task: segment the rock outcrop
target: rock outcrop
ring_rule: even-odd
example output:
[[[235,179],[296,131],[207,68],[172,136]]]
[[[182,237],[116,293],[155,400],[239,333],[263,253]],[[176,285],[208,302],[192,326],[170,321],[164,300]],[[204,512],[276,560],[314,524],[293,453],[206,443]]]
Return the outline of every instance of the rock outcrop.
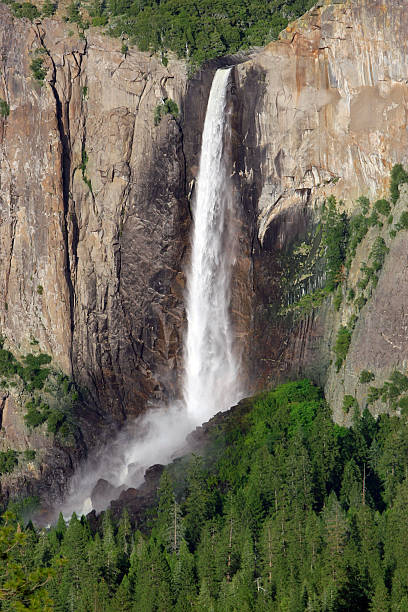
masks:
[[[124,57],[118,42],[91,32],[85,40],[68,34],[69,27],[51,19],[32,25],[25,20],[12,20],[6,7],[0,6],[0,43],[2,55],[2,82],[0,96],[10,104],[10,116],[1,121],[1,307],[1,329],[11,345],[26,350],[32,337],[39,341],[41,349],[53,355],[55,363],[89,390],[95,403],[117,421],[144,408],[146,398],[162,398],[175,383],[171,376],[177,369],[183,313],[182,304],[183,285],[181,259],[185,250],[188,213],[185,184],[185,163],[180,125],[168,115],[156,127],[153,112],[162,99],[171,98],[182,108],[186,79],[184,64],[174,61],[166,69],[157,58],[132,50]],[[41,57],[46,74],[43,86],[35,79],[29,67],[33,57]]]
[[[288,281],[288,257],[295,268],[293,248],[308,240],[318,220],[321,204],[330,194],[345,202],[344,209],[352,213],[357,196],[365,195],[373,200],[388,194],[390,168],[396,163],[406,164],[408,160],[407,105],[408,101],[406,33],[408,29],[408,14],[403,3],[393,0],[350,0],[346,2],[320,2],[302,18],[287,28],[276,42],[271,43],[252,58],[236,67],[237,95],[241,103],[241,141],[237,156],[243,206],[252,216],[257,238],[253,240],[251,282],[247,285],[252,293],[252,330],[248,347],[249,363],[253,365],[249,378],[261,387],[270,381],[306,374],[323,385],[327,379],[327,368],[332,357],[330,349],[335,323],[330,305],[296,323],[275,315],[284,299],[282,286]],[[320,286],[322,278],[304,278],[299,268],[292,296]],[[392,279],[404,274],[404,258],[392,259]],[[377,332],[375,326],[361,331],[366,341],[374,346],[372,334]],[[390,367],[399,359],[391,342],[387,358]],[[407,303],[403,293],[395,286],[392,301]],[[396,326],[403,324],[392,315]],[[381,317],[386,319],[388,315],[385,309]]]

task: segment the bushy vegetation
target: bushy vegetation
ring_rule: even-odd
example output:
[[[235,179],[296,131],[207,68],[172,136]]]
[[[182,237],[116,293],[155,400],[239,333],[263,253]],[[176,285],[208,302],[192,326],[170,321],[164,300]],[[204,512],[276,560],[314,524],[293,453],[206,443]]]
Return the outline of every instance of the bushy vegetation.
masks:
[[[384,383],[381,387],[370,386],[367,400],[367,404],[373,403],[379,400],[384,404],[388,405],[389,408],[395,410],[404,406],[404,403],[408,400],[408,396],[400,397],[408,392],[408,377],[396,369],[391,375],[389,380]],[[403,401],[402,406],[400,405],[400,401]]]
[[[9,116],[10,112],[10,108],[8,103],[4,100],[0,98],[0,116],[4,118],[6,118]]]
[[[207,60],[256,45],[262,45],[275,38],[281,30],[285,28],[289,21],[298,17],[313,5],[313,0],[270,0],[266,2],[259,0],[215,0],[185,0],[181,3],[173,0],[163,0],[159,3],[153,0],[131,3],[126,0],[108,0],[104,13],[109,16],[108,31],[115,36],[127,35],[141,50],[159,52],[164,58],[168,50],[173,51],[178,57],[187,59],[193,68],[197,67]]]
[[[347,326],[342,325],[338,330],[334,347],[334,352],[336,356],[335,366],[337,371],[339,371],[343,363],[346,358],[351,341],[352,335],[352,330]]]
[[[80,167],[81,172],[83,181],[88,187],[92,194],[92,185],[91,181],[87,175],[87,165],[89,160],[87,152],[83,146],[82,153],[82,157]]]
[[[73,382],[69,377],[46,366],[50,365],[52,360],[50,356],[44,353],[28,354],[17,359],[11,351],[4,349],[4,339],[0,337],[0,377],[4,378],[0,382],[3,387],[15,386],[19,384],[24,395],[29,397],[25,404],[26,412],[24,419],[27,426],[32,429],[47,423],[47,432],[58,436],[67,443],[73,443],[77,429],[76,421],[73,415],[75,405],[78,400],[78,392]],[[36,344],[36,340],[32,344]]]
[[[30,64],[30,68],[34,79],[41,85],[43,85],[45,77],[47,73],[47,69],[44,65],[44,59],[42,55],[41,50],[37,50]]]
[[[18,463],[18,453],[14,450],[9,449],[9,450],[0,452],[0,474],[7,474],[12,472]]]
[[[19,361],[15,357],[10,351],[0,347],[0,375],[8,379],[18,376],[21,380],[26,391],[31,392],[37,389],[42,389],[47,378],[50,372],[49,368],[42,367],[51,362],[51,356],[41,353],[37,355],[28,354]]]
[[[53,373],[53,376],[47,379],[47,387],[44,389],[52,401],[46,401],[41,394],[33,395],[29,401],[25,404],[26,412],[24,419],[26,424],[31,430],[46,423],[47,427],[47,432],[58,436],[66,442],[70,443],[75,441],[75,434],[77,430],[77,425],[73,415],[74,407],[78,399],[78,393],[74,384],[68,377],[62,374]]]
[[[370,227],[370,223],[368,218],[362,213],[357,213],[351,217],[349,224],[350,239],[349,240],[347,255],[346,266],[349,268],[356,254],[357,248],[360,243],[366,235]]]
[[[17,466],[19,462],[19,456],[22,456],[25,462],[34,460],[36,455],[35,451],[31,449],[27,449],[21,452],[13,449],[9,449],[6,451],[0,451],[0,476],[4,474],[8,474],[12,473]]]
[[[365,384],[374,380],[375,378],[374,374],[371,372],[367,370],[363,370],[360,372],[359,381],[361,384]]]
[[[168,51],[172,51],[180,58],[186,58],[192,71],[208,60],[254,46],[263,45],[277,37],[290,21],[300,16],[314,4],[313,0],[234,0],[186,0],[182,2],[171,0],[138,0],[134,2],[127,0],[94,0],[84,1],[74,0],[67,6],[66,21],[77,24],[81,32],[90,25],[97,26],[107,26],[107,30],[112,36],[121,37],[126,36],[132,44],[136,44],[141,50],[160,53],[163,63],[167,63]],[[7,0],[16,16],[32,19],[55,14],[55,5],[49,0],[45,0],[41,14],[37,7],[29,2],[19,3]]]
[[[14,16],[20,18],[26,18],[32,21],[37,18],[40,17],[40,13],[38,9],[35,5],[30,2],[25,2],[21,3],[17,2],[11,2],[11,10]]]
[[[44,1],[41,8],[41,15],[44,17],[50,17],[54,15],[56,11],[57,6],[58,5],[50,0],[44,0]]]
[[[381,200],[376,201],[374,205],[375,210],[380,214],[384,216],[388,216],[391,210],[391,207],[388,201],[384,199],[379,199]]]
[[[179,113],[178,105],[172,100],[167,97],[163,102],[156,107],[154,113],[154,124],[157,126],[160,122],[163,116],[169,114],[176,118],[178,117]]]
[[[355,410],[357,408],[358,410],[358,403],[355,397],[351,395],[348,394],[344,396],[343,401],[343,411],[347,414],[349,413],[351,409]]]
[[[408,183],[408,174],[400,163],[393,166],[391,173],[390,188],[390,196],[394,205],[396,203],[400,195],[399,188],[401,184]]]
[[[133,527],[125,510],[119,520],[105,513],[99,527],[74,514],[67,526],[61,515],[56,525],[47,531],[21,528],[6,515],[1,526],[0,542],[4,541],[4,528],[14,526],[7,536],[11,542],[20,531],[23,535],[19,546],[1,551],[5,572],[0,575],[0,593],[7,593],[7,605],[18,609],[15,603],[36,593],[52,609],[110,612],[197,611],[342,610],[386,612],[406,609],[408,586],[408,529],[406,507],[408,496],[408,419],[382,415],[376,420],[366,411],[360,416],[356,411],[350,430],[335,425],[320,391],[306,380],[285,384],[238,409],[211,431],[211,441],[203,456],[175,461],[162,475],[158,502],[140,531]],[[11,592],[7,585],[15,568],[19,568],[19,589]],[[42,572],[42,585],[32,577],[35,571]]]
[[[327,285],[329,291],[333,291],[342,280],[344,263],[345,263],[349,233],[348,217],[344,211],[340,213],[337,209],[337,203],[335,198],[332,196],[327,199],[327,208],[324,212],[323,217],[323,231],[322,240],[325,250]]]
[[[408,211],[403,211],[400,216],[400,218],[398,222],[395,227],[397,231],[405,230],[408,229]]]

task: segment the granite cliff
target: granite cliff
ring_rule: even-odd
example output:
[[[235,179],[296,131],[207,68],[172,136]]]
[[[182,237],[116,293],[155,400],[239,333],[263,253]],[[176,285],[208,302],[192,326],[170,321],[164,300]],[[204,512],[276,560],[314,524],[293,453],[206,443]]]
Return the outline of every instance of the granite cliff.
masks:
[[[232,312],[243,352],[248,393],[281,379],[306,374],[325,386],[339,420],[344,419],[340,406],[344,393],[354,393],[355,373],[367,367],[385,380],[393,368],[406,369],[404,314],[407,294],[404,287],[406,232],[398,233],[372,296],[360,313],[344,368],[338,375],[330,363],[336,330],[351,314],[347,305],[335,312],[330,296],[321,307],[300,318],[278,312],[283,305],[321,286],[325,275],[318,265],[306,273],[295,256],[317,227],[322,203],[331,195],[344,201],[344,211],[353,212],[360,194],[375,199],[388,193],[388,176],[393,163],[407,163],[407,108],[408,86],[406,37],[408,16],[401,1],[354,1],[321,3],[282,33],[280,39],[246,57],[222,58],[189,79],[184,62],[173,59],[164,67],[158,57],[132,49],[123,55],[120,43],[91,28],[83,37],[69,33],[70,26],[52,18],[34,22],[14,19],[6,6],[0,5],[1,97],[10,107],[9,115],[0,119],[0,327],[7,348],[18,354],[40,351],[52,355],[53,366],[71,378],[83,393],[76,409],[82,432],[75,444],[57,444],[43,429],[29,430],[23,422],[25,395],[9,385],[1,394],[1,449],[39,449],[36,463],[23,465],[3,479],[3,495],[38,491],[38,482],[44,482],[55,498],[63,495],[65,479],[89,448],[149,405],[177,395],[182,359],[184,269],[188,257],[189,199],[193,193],[206,103],[214,69],[229,63],[235,63],[230,93],[231,131],[235,165],[234,181],[242,203],[239,229],[241,252],[235,267]],[[154,112],[168,99],[176,101],[180,115],[167,114],[155,123]],[[37,57],[44,72],[43,85],[33,72],[32,64]],[[365,257],[364,243],[356,256],[356,271]]]

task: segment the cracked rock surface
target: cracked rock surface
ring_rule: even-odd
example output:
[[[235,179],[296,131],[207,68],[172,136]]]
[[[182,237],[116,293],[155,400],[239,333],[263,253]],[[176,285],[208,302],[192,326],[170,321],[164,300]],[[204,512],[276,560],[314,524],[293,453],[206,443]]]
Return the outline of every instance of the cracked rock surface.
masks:
[[[147,397],[158,401],[175,391],[183,312],[181,304],[183,281],[179,273],[186,240],[187,202],[185,195],[185,164],[180,125],[168,115],[155,127],[154,110],[164,97],[175,99],[181,109],[187,74],[182,62],[172,61],[166,69],[157,58],[132,50],[125,56],[119,52],[119,41],[88,32],[86,40],[67,35],[67,25],[51,19],[32,24],[25,20],[13,20],[5,6],[0,8],[1,97],[10,103],[10,117],[0,121],[1,196],[0,203],[0,325],[8,340],[21,351],[28,350],[31,337],[37,339],[42,350],[53,355],[55,363],[87,388],[97,406],[118,421],[143,409]],[[42,86],[34,78],[29,63],[39,55],[48,71]]]

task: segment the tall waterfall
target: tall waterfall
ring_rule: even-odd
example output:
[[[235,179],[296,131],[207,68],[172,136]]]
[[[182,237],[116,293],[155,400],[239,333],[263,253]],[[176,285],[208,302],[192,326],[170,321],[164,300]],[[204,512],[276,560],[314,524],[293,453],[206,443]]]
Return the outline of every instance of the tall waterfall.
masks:
[[[183,400],[164,407],[150,408],[143,416],[129,423],[105,448],[98,451],[75,474],[71,482],[70,493],[62,507],[65,517],[74,512],[85,513],[96,507],[98,511],[107,506],[112,498],[116,498],[123,487],[141,485],[146,468],[156,463],[169,463],[176,452],[184,447],[186,435],[194,428],[215,414],[232,406],[239,398],[239,361],[234,355],[234,345],[230,317],[231,277],[237,234],[235,227],[237,215],[235,209],[231,170],[230,139],[227,106],[227,87],[231,69],[220,69],[215,74],[209,98],[203,134],[199,174],[194,202],[191,264],[187,276],[187,331],[184,350],[185,369],[184,373]],[[117,488],[115,493],[108,493],[95,507],[95,487],[101,478]]]
[[[187,302],[186,307],[188,328],[185,344],[185,360],[184,401],[191,420],[201,423],[216,413],[229,407],[238,399],[238,364],[234,355],[230,316],[230,296],[231,274],[234,255],[234,232],[232,226],[234,206],[233,190],[230,178],[229,156],[225,146],[229,126],[226,111],[228,81],[231,69],[219,69],[215,75],[209,97],[202,139],[202,146],[196,194],[193,204],[193,225],[191,264],[187,279]]]

